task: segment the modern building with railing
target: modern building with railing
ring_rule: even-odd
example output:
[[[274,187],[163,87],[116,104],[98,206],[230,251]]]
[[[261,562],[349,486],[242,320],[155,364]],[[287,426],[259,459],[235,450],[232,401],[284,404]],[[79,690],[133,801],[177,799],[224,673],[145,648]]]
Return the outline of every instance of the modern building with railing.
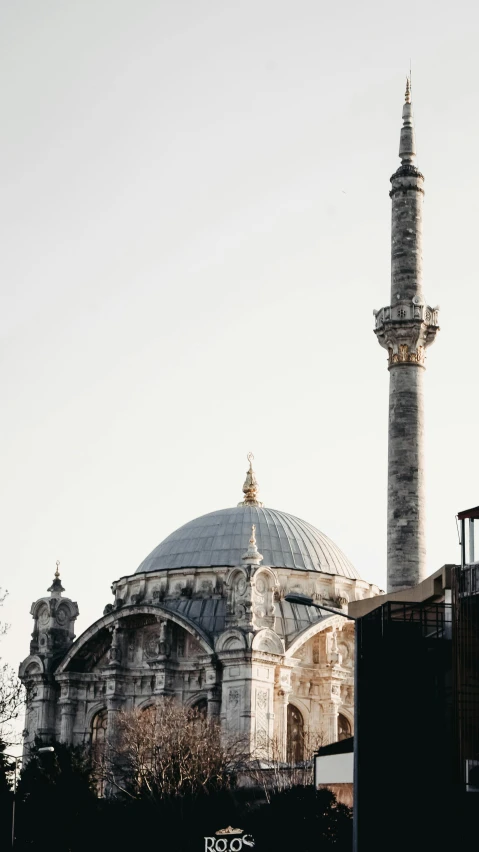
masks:
[[[479,785],[479,507],[458,513],[461,554],[461,565],[447,565],[414,587],[352,604],[348,610],[356,619],[356,629],[354,774],[355,852],[366,852],[379,837],[387,837],[387,850],[462,848],[476,827]]]
[[[479,792],[479,506],[457,514],[460,526],[461,564],[453,571],[452,594],[454,619],[453,640],[453,672],[456,752],[456,776],[459,784],[467,792]]]
[[[356,621],[357,646],[354,799],[357,850],[369,850],[379,837],[387,837],[387,850],[431,848],[439,841],[435,825],[430,816],[453,774],[452,604],[447,601],[451,574],[450,565],[414,588],[379,597]]]

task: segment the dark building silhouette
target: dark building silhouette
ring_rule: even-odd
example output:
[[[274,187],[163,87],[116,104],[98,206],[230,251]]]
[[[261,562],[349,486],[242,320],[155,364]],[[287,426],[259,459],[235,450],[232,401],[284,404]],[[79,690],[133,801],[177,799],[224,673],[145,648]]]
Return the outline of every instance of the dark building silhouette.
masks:
[[[355,816],[355,851],[364,852],[383,839],[388,850],[434,850],[468,848],[479,826],[479,709],[479,558],[479,511],[479,507],[459,514],[462,557],[460,565],[447,565],[415,587],[367,601],[353,603],[349,611],[356,616],[356,691],[354,800]]]

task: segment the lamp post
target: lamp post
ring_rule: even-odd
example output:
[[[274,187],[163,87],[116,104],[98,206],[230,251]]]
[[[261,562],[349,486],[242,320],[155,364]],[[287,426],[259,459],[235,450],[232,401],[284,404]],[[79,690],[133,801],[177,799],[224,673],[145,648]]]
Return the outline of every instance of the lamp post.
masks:
[[[359,773],[357,741],[358,717],[357,685],[358,679],[358,630],[357,626],[355,630],[354,655],[354,759],[354,772],[353,777],[354,781],[353,836],[353,849],[357,850],[358,815],[358,779]],[[306,606],[311,606],[319,610],[323,610],[343,617],[356,622],[358,619],[353,616],[334,609],[319,605],[313,602],[312,598],[305,595],[292,593],[285,595],[284,599],[288,602]],[[314,772],[314,785],[316,790],[316,763],[315,761]]]
[[[24,759],[20,756],[16,756],[9,753],[3,752],[2,755],[15,761],[14,774],[14,780],[12,804],[12,822],[11,843],[12,849],[14,848],[15,838],[15,811],[16,799],[17,777],[17,768],[18,762]],[[43,747],[38,749],[38,753],[53,752],[55,750],[53,746]]]
[[[350,620],[356,621],[355,617],[347,614],[339,610],[315,603],[312,598],[301,594],[292,593],[285,595],[284,600],[290,603],[313,607],[319,610],[323,610]]]
[[[12,848],[14,847],[15,829],[15,802],[16,798],[17,776],[17,766],[19,761],[22,761],[22,757],[3,752],[2,755],[11,759],[15,761],[14,768],[14,784],[13,788],[12,809],[12,823],[11,840],[11,844]]]

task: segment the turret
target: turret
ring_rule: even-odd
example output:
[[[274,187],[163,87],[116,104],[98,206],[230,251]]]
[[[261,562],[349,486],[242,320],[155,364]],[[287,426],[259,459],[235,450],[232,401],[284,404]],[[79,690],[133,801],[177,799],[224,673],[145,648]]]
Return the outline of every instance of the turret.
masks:
[[[61,594],[65,591],[61,583],[59,571],[59,562],[57,562],[53,582],[47,591],[51,593],[49,597],[44,596],[32,604],[31,613],[34,619],[34,628],[30,645],[30,654],[38,654],[45,662],[46,668],[50,669],[58,658],[62,657],[74,639],[74,623],[79,613],[77,604],[68,598],[63,598]]]
[[[58,561],[53,581],[48,590],[50,596],[43,596],[31,605],[31,613],[34,619],[34,625],[29,655],[20,665],[19,676],[26,690],[26,707],[24,737],[24,747],[26,756],[36,736],[48,743],[60,735],[56,711],[57,689],[54,680],[54,672],[57,666],[74,640],[74,623],[79,613],[77,604],[69,599],[62,597],[64,589],[61,583]]]

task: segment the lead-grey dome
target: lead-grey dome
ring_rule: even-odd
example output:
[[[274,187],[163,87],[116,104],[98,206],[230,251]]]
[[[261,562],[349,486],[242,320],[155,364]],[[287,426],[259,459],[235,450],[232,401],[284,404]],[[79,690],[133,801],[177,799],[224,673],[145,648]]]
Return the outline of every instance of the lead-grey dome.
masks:
[[[187,523],[172,533],[150,553],[137,569],[137,573],[180,568],[240,566],[250,538],[252,524],[256,524],[256,539],[258,550],[263,556],[263,564],[274,567],[314,571],[357,579],[361,579],[358,573],[342,551],[325,535],[307,522],[281,511],[249,505],[225,509],[209,513]]]

